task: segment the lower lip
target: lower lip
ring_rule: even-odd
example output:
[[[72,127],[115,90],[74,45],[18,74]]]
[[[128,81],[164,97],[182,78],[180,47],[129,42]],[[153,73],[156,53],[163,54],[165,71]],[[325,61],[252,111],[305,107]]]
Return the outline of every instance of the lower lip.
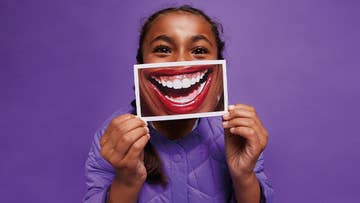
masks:
[[[155,94],[170,112],[177,114],[195,113],[197,112],[193,112],[200,107],[204,100],[209,90],[212,79],[212,73],[209,73],[208,77],[202,90],[192,101],[185,103],[175,103],[169,100],[152,84],[151,84],[153,91],[154,89]]]

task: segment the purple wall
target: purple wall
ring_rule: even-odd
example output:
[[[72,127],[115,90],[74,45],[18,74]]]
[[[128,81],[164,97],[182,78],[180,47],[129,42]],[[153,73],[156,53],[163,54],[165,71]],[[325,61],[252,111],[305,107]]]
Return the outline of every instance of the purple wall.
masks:
[[[79,202],[85,192],[84,163],[95,131],[108,116],[120,106],[125,105],[132,99],[132,65],[135,61],[136,44],[141,18],[153,11],[171,4],[161,1],[154,3],[147,1],[122,1],[68,0],[64,1],[36,0],[30,1],[0,0],[0,117],[1,136],[0,147],[0,202]],[[256,107],[271,135],[266,152],[266,169],[276,190],[276,202],[284,203],[291,202],[360,202],[360,172],[360,150],[359,121],[360,107],[359,68],[360,2],[353,0],[329,0],[219,1],[204,1],[192,4],[203,9],[223,23],[225,29],[226,53],[229,69],[229,92],[230,102],[248,103]]]

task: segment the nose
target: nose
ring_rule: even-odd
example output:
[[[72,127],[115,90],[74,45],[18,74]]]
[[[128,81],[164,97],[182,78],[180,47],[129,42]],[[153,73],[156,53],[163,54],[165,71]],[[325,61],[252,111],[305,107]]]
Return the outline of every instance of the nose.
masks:
[[[192,56],[190,54],[183,51],[179,52],[176,56],[175,61],[188,61],[193,60]]]

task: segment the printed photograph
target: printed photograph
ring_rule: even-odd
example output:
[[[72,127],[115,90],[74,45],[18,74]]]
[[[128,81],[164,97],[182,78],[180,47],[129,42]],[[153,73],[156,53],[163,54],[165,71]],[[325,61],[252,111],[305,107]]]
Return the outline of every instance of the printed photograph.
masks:
[[[167,120],[191,118],[222,115],[227,105],[226,74],[226,67],[225,60],[209,60],[205,61],[191,61],[135,65],[134,69],[137,109],[138,115],[146,120]]]

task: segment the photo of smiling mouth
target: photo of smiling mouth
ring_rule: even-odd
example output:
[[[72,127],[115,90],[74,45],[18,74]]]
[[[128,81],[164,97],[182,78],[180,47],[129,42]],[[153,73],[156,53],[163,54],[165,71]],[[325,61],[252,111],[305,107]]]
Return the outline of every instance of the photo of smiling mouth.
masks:
[[[211,83],[213,70],[214,66],[193,66],[181,68],[177,67],[169,68],[164,68],[150,73],[147,77],[151,84],[151,88],[155,94],[168,110],[174,113],[191,113],[195,110],[200,107],[204,100],[208,92]]]

